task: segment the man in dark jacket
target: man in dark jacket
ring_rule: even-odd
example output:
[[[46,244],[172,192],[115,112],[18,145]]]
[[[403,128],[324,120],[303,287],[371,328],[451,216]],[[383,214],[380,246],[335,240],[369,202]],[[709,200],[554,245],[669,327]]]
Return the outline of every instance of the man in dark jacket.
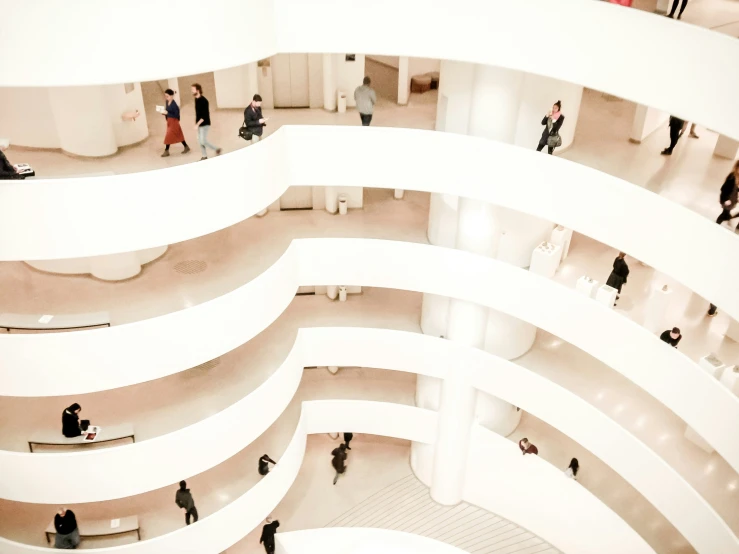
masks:
[[[185,510],[185,517],[186,525],[190,525],[191,517],[194,523],[198,521],[198,513],[194,503],[194,500],[190,491],[187,487],[185,480],[179,482],[180,488],[176,493],[176,497],[175,501],[177,506]]]
[[[79,412],[81,411],[81,407],[79,404],[75,403],[65,409],[62,415],[62,432],[65,437],[71,438],[80,436],[82,433],[79,420]]]
[[[278,520],[271,521],[273,520],[271,518],[267,518],[267,524],[263,526],[262,535],[261,533],[260,543],[264,545],[265,550],[267,554],[274,554],[275,550],[275,538],[276,531],[280,524]]]
[[[671,155],[679,139],[682,135],[687,122],[674,116],[670,116],[669,122],[670,136],[670,146],[661,152],[662,155]]]
[[[54,517],[55,539],[55,549],[76,549],[80,542],[80,538],[77,521],[75,515],[72,511],[62,507]]]
[[[338,482],[339,475],[344,473],[346,469],[345,463],[348,456],[346,452],[347,448],[346,444],[342,443],[339,447],[335,448],[331,453],[333,457],[331,463],[336,472],[335,478],[334,478],[333,483],[334,485]]]
[[[258,142],[263,133],[263,129],[266,125],[267,118],[263,118],[261,107],[262,97],[258,94],[254,94],[253,100],[244,112],[244,123],[248,132],[252,133],[252,142]]]
[[[349,432],[345,432],[343,435],[344,439],[344,443],[346,446],[347,450],[351,450],[350,445],[350,443],[353,438],[353,433]]]
[[[660,335],[660,339],[664,342],[676,348],[682,337],[681,333],[679,328],[675,327],[670,330],[666,330]]]
[[[720,196],[719,198],[722,209],[721,213],[716,220],[716,224],[720,224],[739,216],[739,211],[737,211],[737,205],[739,201],[739,160],[734,165],[732,172],[727,177],[720,190]]]
[[[606,285],[616,289],[618,293],[616,298],[619,300],[622,287],[626,282],[630,271],[625,259],[626,254],[624,252],[620,252],[616,259],[614,260],[611,273],[606,281]]]

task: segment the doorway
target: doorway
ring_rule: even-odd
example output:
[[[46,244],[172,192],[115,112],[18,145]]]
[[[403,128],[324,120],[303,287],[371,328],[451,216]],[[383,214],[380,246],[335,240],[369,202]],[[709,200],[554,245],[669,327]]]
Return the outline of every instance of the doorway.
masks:
[[[310,107],[309,77],[308,54],[276,54],[271,60],[274,104],[274,108],[306,108]]]

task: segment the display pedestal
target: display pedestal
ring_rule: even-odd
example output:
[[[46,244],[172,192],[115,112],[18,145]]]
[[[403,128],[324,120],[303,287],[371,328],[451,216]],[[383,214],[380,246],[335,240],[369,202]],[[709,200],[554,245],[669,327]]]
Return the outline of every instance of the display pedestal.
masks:
[[[731,160],[736,159],[739,148],[739,142],[723,135],[720,135],[717,140],[713,154],[716,156]]]
[[[597,290],[600,285],[599,282],[587,276],[583,276],[579,278],[576,284],[576,290],[582,294],[589,297],[594,299],[596,295]]]
[[[560,246],[562,251],[560,263],[567,258],[572,238],[573,233],[572,229],[568,229],[558,224],[552,231],[550,238],[550,243]]]
[[[720,380],[725,368],[728,367],[721,360],[717,358],[715,354],[712,353],[700,358],[698,365],[705,371],[718,380]]]
[[[596,293],[595,300],[611,308],[615,306],[616,299],[618,292],[615,288],[609,286],[604,284],[597,288]]]
[[[726,366],[720,379],[720,382],[730,390],[735,395],[739,396],[739,367],[735,366]]]
[[[665,327],[666,313],[672,291],[665,286],[653,290],[647,302],[645,310],[645,316],[643,326],[648,330],[653,333],[664,330]]]
[[[731,320],[727,330],[725,336],[735,341],[735,342],[739,342],[739,323],[735,320]]]
[[[544,241],[533,250],[530,263],[529,270],[534,273],[550,278],[554,276],[561,260],[562,249],[560,246]]]
[[[697,433],[690,427],[688,425],[684,434],[685,438],[709,454],[714,452],[714,449]]]

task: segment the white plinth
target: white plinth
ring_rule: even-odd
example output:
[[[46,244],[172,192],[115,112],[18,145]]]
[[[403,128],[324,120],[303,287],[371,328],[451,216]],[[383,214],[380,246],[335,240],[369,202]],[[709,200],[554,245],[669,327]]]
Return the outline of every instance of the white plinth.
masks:
[[[720,379],[724,371],[727,366],[721,360],[717,358],[715,354],[711,353],[700,358],[698,365],[705,371],[715,378]]]
[[[609,286],[604,284],[597,288],[596,293],[595,299],[599,302],[604,304],[611,308],[615,305],[616,299],[618,292],[615,288]]]
[[[394,189],[394,199],[399,199],[397,200],[403,199],[404,195],[404,189]]]
[[[684,436],[687,439],[703,450],[708,453],[713,453],[714,449],[697,433],[689,426],[686,429]]]
[[[576,284],[576,290],[582,294],[591,298],[595,298],[597,290],[600,285],[599,282],[586,276],[581,276],[578,280]]]
[[[572,229],[568,229],[558,224],[552,231],[550,239],[550,242],[561,247],[562,248],[561,261],[563,261],[567,258],[572,238],[573,233]]]
[[[739,152],[739,142],[728,137],[721,135],[718,138],[713,154],[716,156],[732,160],[736,159],[737,155]]]
[[[739,367],[735,366],[726,366],[719,381],[736,395],[739,396]]]
[[[670,289],[664,290],[664,287],[660,287],[653,290],[647,302],[645,309],[645,316],[643,326],[652,333],[663,330],[666,327],[665,322],[667,309],[672,292]]]
[[[337,91],[337,109],[338,113],[345,113],[347,106],[347,97],[345,92],[341,91]]]
[[[735,320],[731,320],[728,328],[726,332],[725,336],[735,341],[735,342],[739,342],[739,323]]]
[[[336,285],[328,285],[327,288],[326,293],[329,299],[334,300],[338,297],[339,293],[339,287]]]
[[[347,287],[345,286],[339,286],[339,300],[344,303],[347,299]]]
[[[544,241],[533,250],[529,270],[534,273],[550,278],[553,277],[560,264],[562,252],[562,248],[560,246]]]

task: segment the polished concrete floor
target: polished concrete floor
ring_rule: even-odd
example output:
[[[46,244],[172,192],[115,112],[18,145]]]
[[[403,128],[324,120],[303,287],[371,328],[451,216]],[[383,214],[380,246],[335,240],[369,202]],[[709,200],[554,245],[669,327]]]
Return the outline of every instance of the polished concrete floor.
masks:
[[[104,283],[88,277],[64,277],[40,273],[19,262],[0,263],[0,311],[52,313],[109,310],[116,325],[186,308],[213,298],[249,281],[275,261],[292,238],[322,236],[366,237],[425,242],[429,195],[409,192],[404,201],[393,201],[389,191],[366,189],[364,209],[341,219],[320,211],[271,213],[263,219],[254,218],[217,233],[171,246],[166,256],[145,267],[140,277],[121,283]],[[253,340],[210,364],[156,381],[119,390],[72,398],[0,399],[0,448],[24,451],[27,429],[57,425],[61,409],[75,400],[84,405],[84,414],[99,423],[126,421],[134,423],[140,441],[193,423],[222,409],[249,393],[274,371],[289,350],[298,327],[318,325],[363,325],[419,331],[420,295],[410,292],[369,289],[342,306],[320,297],[299,297],[279,320]],[[739,532],[739,477],[718,454],[706,454],[683,437],[685,425],[674,413],[597,360],[558,338],[540,331],[534,349],[516,362],[581,395],[648,444],[685,477],[723,517],[735,532]],[[699,140],[684,137],[670,159],[658,155],[668,140],[666,128],[636,146],[627,140],[635,105],[595,91],[585,91],[574,147],[560,155],[628,180],[713,219],[717,212],[717,194],[731,163],[711,156],[717,135],[698,126]],[[293,432],[301,399],[348,397],[413,403],[414,377],[380,370],[351,369],[333,377],[312,369],[305,376],[298,396],[286,413],[256,442],[217,468],[189,479],[202,516],[217,510],[257,482],[256,459],[265,451],[280,456]],[[353,469],[340,488],[326,487],[331,471],[323,461],[331,445],[327,437],[313,437],[300,478],[276,512],[286,530],[322,526],[378,490],[408,473],[408,443],[362,436],[353,447]],[[563,468],[573,455],[582,462],[581,484],[599,496],[662,553],[693,552],[684,540],[656,510],[607,466],[550,426],[527,415],[511,439],[526,435],[539,446],[542,457]],[[729,323],[727,317],[705,318],[706,302],[669,278],[629,258],[632,271],[617,311],[641,323],[645,301],[653,287],[669,284],[674,292],[669,318],[684,331],[680,349],[695,360],[712,350],[729,363],[739,356],[739,346],[723,335]],[[131,172],[197,161],[200,152],[159,158],[164,128],[155,113],[148,114],[152,136],[139,146],[124,149],[115,157],[97,160],[76,160],[55,152],[9,150],[11,161],[31,163],[42,177]],[[102,518],[138,513],[144,539],[166,533],[183,524],[180,511],[173,505],[173,487],[126,499],[73,507],[80,517],[93,513]],[[576,235],[568,258],[554,279],[570,287],[584,273],[606,279],[615,251],[586,237]],[[55,507],[0,502],[0,535],[31,544],[44,545],[42,532]],[[372,125],[433,129],[436,94],[413,95],[408,108],[381,103]],[[691,0],[683,20],[730,33],[739,21],[739,4],[725,0]],[[270,115],[275,128],[282,124],[358,124],[357,113],[332,114],[319,110],[274,110]],[[241,110],[220,110],[214,113],[211,141],[230,151],[245,145],[236,135]],[[182,276],[174,270],[175,263],[186,260],[206,261],[206,272]],[[259,539],[253,533],[228,552],[257,552]],[[148,108],[158,101],[156,84],[144,86]],[[206,87],[206,95],[213,98],[212,75],[192,76]],[[192,100],[183,105],[183,123],[193,118]],[[190,126],[182,124],[192,147],[196,142]],[[87,548],[108,543],[85,542]]]

